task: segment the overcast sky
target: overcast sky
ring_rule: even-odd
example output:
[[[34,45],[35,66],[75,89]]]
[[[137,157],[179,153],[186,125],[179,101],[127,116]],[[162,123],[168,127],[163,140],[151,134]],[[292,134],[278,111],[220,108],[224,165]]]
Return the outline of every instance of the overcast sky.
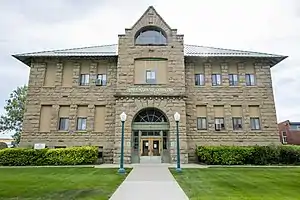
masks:
[[[286,55],[290,57],[272,68],[273,84],[278,121],[288,120],[300,121],[300,78],[297,78],[300,74],[300,0],[294,0],[185,0],[152,0],[50,0],[0,0],[0,114],[4,112],[3,107],[12,89],[28,83],[29,68],[12,57],[11,54],[18,53],[88,46],[108,44],[116,44],[118,40],[117,34],[123,34],[125,28],[130,28],[151,4],[172,28],[177,28],[179,33],[184,35],[185,44],[193,44],[236,49],[256,51]]]

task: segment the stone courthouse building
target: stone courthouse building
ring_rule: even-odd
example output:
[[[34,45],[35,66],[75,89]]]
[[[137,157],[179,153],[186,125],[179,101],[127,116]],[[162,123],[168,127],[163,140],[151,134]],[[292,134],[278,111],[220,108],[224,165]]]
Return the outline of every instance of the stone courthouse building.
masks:
[[[184,44],[184,37],[168,25],[151,5],[137,22],[118,37],[118,44],[29,53],[12,55],[17,59],[30,67],[29,87],[20,146],[32,146],[36,143],[43,143],[49,148],[92,145],[97,146],[103,151],[104,161],[108,163],[118,163],[120,158],[121,126],[120,115],[123,111],[128,115],[125,124],[125,163],[137,163],[147,161],[170,163],[176,162],[176,125],[173,113],[178,112],[181,116],[179,124],[181,163],[192,162],[195,158],[195,145],[264,145],[272,143],[280,144],[275,109],[270,68],[283,60],[285,56]]]

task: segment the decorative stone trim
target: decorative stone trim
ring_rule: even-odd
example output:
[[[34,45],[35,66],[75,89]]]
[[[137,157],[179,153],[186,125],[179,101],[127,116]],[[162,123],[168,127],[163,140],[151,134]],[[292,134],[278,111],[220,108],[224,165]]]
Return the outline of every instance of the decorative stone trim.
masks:
[[[132,99],[132,100],[136,99],[140,100],[162,100],[167,99],[167,100],[171,99],[175,100],[179,100],[183,99],[184,100],[188,97],[185,95],[128,95],[122,94],[124,95],[117,94],[113,96],[117,99],[116,100],[122,99],[121,100],[125,99],[127,100]]]

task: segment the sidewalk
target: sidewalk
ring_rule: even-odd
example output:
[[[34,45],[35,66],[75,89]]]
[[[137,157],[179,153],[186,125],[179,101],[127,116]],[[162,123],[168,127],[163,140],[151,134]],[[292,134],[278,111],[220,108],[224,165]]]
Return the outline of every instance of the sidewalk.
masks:
[[[159,165],[155,164],[151,165],[136,165],[124,181],[115,192],[110,199],[111,200],[157,200],[188,200],[188,198],[184,192],[178,184],[170,172],[167,165]]]

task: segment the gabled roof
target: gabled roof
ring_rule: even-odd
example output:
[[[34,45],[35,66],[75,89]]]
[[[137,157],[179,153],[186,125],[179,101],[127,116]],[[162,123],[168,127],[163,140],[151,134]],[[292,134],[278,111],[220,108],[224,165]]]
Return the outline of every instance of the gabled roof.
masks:
[[[146,13],[148,13],[152,11],[159,19],[160,20],[170,29],[172,28],[165,22],[165,21],[158,13],[153,6],[149,6],[148,8],[139,19],[140,20],[135,21],[137,22],[132,26],[132,30],[139,22],[140,21],[148,14]]]
[[[25,64],[29,64],[30,58],[35,57],[103,57],[118,56],[118,44],[108,45],[96,46],[77,48],[57,50],[36,52],[28,53],[18,54],[12,55]],[[241,57],[264,58],[272,58],[274,65],[278,63],[288,57],[286,56],[264,53],[248,51],[237,50],[217,48],[213,47],[202,46],[192,45],[184,45],[184,56],[187,57]]]

